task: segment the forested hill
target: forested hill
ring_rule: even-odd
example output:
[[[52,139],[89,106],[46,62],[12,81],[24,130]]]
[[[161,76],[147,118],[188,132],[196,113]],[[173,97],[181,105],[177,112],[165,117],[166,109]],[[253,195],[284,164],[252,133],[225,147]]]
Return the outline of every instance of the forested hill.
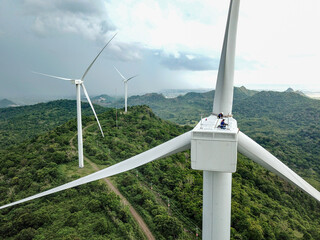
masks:
[[[150,106],[153,111],[159,116],[164,119],[169,120],[175,122],[179,124],[190,124],[192,125],[199,121],[201,115],[205,116],[211,114],[213,105],[214,91],[210,91],[203,93],[197,93],[191,92],[184,95],[173,98],[166,98],[161,94],[154,93],[150,94],[146,94],[141,96],[133,96],[128,98],[128,105],[140,105],[144,104]],[[237,102],[254,95],[258,91],[249,90],[244,87],[234,87],[234,102]],[[123,102],[122,104],[117,103],[117,106],[123,106]]]
[[[275,155],[310,181],[317,180],[314,184],[320,189],[320,105],[320,101],[306,97],[297,92],[290,91],[282,92],[265,91],[259,92],[249,90],[243,87],[240,88],[234,87],[234,96],[233,115],[237,120],[240,129],[261,144],[273,150]],[[214,91],[203,93],[190,93],[176,98],[168,99],[159,94],[148,94],[141,96],[134,96],[128,99],[128,103],[134,105],[143,103],[149,105],[159,117],[181,124],[188,124],[193,125],[199,121],[201,114],[204,116],[211,114],[214,95]]]
[[[153,93],[148,93],[148,94],[132,96],[128,98],[128,106],[145,105],[150,106],[153,111],[159,116],[164,119],[172,121],[181,124],[188,124],[192,125],[199,120],[201,115],[209,115],[212,111],[212,107],[213,101],[214,91],[211,91],[203,93],[190,92],[184,95],[172,98],[166,98],[163,94]],[[124,98],[118,99],[114,98],[107,95],[101,95],[93,98],[92,99],[93,102],[102,106],[111,107],[124,108]],[[234,87],[234,101],[236,102],[242,99],[252,96],[257,93],[257,91],[249,90],[244,87]]]
[[[29,139],[37,135],[53,129],[71,119],[76,118],[76,101],[68,100],[59,100],[57,101],[53,101],[46,103],[41,103],[33,105],[7,108],[0,109],[0,148],[6,147],[15,144],[19,143],[24,140]],[[82,103],[82,107],[83,115],[89,115],[93,114],[91,109],[88,103]],[[97,113],[101,113],[107,110],[101,106],[95,105],[95,109]]]
[[[144,239],[128,212],[114,195],[98,182],[85,185],[0,211],[0,238],[7,239]],[[237,171],[233,176],[232,203],[232,220],[231,239],[255,240],[266,239],[315,239],[320,240],[320,204],[304,193],[285,182],[241,155],[238,155]],[[196,231],[200,233],[202,217],[202,172],[190,169],[190,152],[186,151],[161,160],[155,161],[139,168],[112,178],[124,194],[144,218],[157,239],[194,239]],[[86,162],[84,170],[78,169],[77,154],[70,146],[69,142],[76,134],[76,119],[72,120],[45,134],[6,149],[0,149],[0,205],[8,203],[64,183],[90,172],[90,167]],[[84,155],[102,167],[109,166],[146,150],[191,129],[187,126],[183,127],[160,119],[147,106],[137,106],[128,108],[128,115],[119,110],[116,124],[116,110],[110,110],[98,115],[105,133],[105,138],[101,137],[93,117],[85,118],[83,125],[88,128],[84,131]],[[73,142],[76,146],[76,137]],[[268,149],[273,152],[273,148]]]
[[[239,128],[262,145],[271,149],[274,154],[291,167],[308,179],[317,179],[317,186],[320,190],[320,119],[320,101],[308,98],[297,93],[291,92],[268,92],[264,91],[258,93],[251,97],[235,103],[233,110],[234,117],[237,119]]]

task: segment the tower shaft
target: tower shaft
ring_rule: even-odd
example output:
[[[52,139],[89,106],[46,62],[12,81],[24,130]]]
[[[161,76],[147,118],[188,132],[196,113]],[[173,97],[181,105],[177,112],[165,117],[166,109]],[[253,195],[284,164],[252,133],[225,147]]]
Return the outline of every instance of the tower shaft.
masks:
[[[77,108],[77,121],[78,139],[78,152],[79,164],[79,168],[83,168],[84,167],[83,154],[83,144],[82,127],[81,110],[81,97],[80,88],[80,84],[76,84],[76,90]]]

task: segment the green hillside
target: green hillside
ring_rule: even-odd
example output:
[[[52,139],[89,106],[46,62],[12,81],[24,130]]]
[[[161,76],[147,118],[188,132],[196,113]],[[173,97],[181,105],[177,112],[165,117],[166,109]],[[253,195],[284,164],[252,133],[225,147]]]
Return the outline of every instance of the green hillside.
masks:
[[[201,115],[205,116],[211,114],[214,94],[214,91],[208,91],[210,92],[200,93],[190,92],[184,95],[173,98],[166,98],[163,94],[153,93],[148,93],[148,94],[132,96],[128,98],[128,106],[146,105],[151,107],[152,111],[162,118],[168,120],[175,122],[179,124],[184,124],[193,125],[199,121]],[[102,106],[111,107],[124,108],[124,99],[116,99],[111,97],[107,95],[102,95],[96,97],[92,99],[93,102]],[[246,98],[252,96],[257,93],[257,91],[249,90],[244,87],[235,87],[234,94],[234,101],[236,102]]]
[[[123,206],[118,197],[99,182],[95,182],[59,193],[45,198],[29,202],[20,206],[5,209],[0,211],[0,239],[106,239],[102,237],[107,235],[109,239],[130,239],[130,236],[136,236],[136,239],[145,239],[130,215],[128,209]],[[75,179],[93,172],[88,163],[85,169],[78,169],[77,153],[71,149],[69,142],[76,134],[76,121],[72,120],[50,132],[33,139],[0,151],[1,170],[0,193],[1,205],[12,201],[17,200]],[[94,123],[93,119],[84,118],[84,125]]]
[[[267,147],[272,150],[274,154],[291,167],[308,179],[315,178],[319,182],[317,186],[320,189],[320,133],[320,101],[308,98],[296,93],[290,92],[260,92],[251,97],[235,103],[233,110],[234,116],[238,121],[238,125],[241,130],[254,139],[263,146]]]
[[[318,228],[320,219],[319,210],[320,204],[287,183],[277,178],[271,173],[239,154],[238,172],[234,174],[233,185],[233,203],[232,228],[233,239],[308,239],[309,235],[315,239],[319,239],[320,233]],[[154,224],[158,211],[155,206],[159,199],[155,194],[159,193],[163,203],[169,198],[171,204],[174,208],[171,213],[183,222],[186,230],[196,232],[195,226],[201,226],[202,186],[202,172],[190,170],[190,152],[185,152],[168,158],[164,160],[156,161],[140,168],[130,174],[122,174],[117,178],[119,185],[123,192],[136,206],[145,218],[150,220],[150,227]],[[122,160],[136,154],[132,141],[139,143],[134,139],[139,139],[138,135],[132,139],[133,124],[136,118],[132,118],[128,115],[122,115],[119,121],[123,123],[119,129],[125,132],[113,131],[109,134],[118,136],[121,143]],[[156,126],[155,133],[150,132],[146,136],[153,136],[149,140],[152,146],[160,142],[154,142],[160,134],[160,126]],[[95,155],[102,154],[97,147]],[[117,152],[117,149],[110,149],[110,153]],[[272,144],[266,147],[272,152]],[[112,144],[110,139],[110,145],[117,148],[116,144]],[[188,218],[192,223],[183,219]],[[306,211],[311,213],[305,215]],[[312,225],[308,224],[310,219]]]
[[[320,147],[319,149],[320,141],[320,101],[309,98],[293,91],[279,92],[266,91],[260,92],[249,90],[244,87],[234,87],[234,99],[233,114],[238,122],[239,128],[259,143],[274,149],[274,154],[295,170],[311,181],[317,179],[316,185],[320,187]],[[195,125],[199,120],[201,115],[206,116],[210,114],[212,110],[212,104],[214,96],[214,91],[203,93],[187,93],[186,95],[175,98],[166,98],[162,95],[156,93],[130,97],[127,102],[132,105],[147,104],[159,117],[181,124]]]
[[[119,201],[99,183],[93,183],[4,210],[0,210],[0,237],[7,239],[77,239],[141,239],[142,235],[125,208],[121,208]],[[320,204],[308,196],[239,154],[237,172],[233,174],[232,231],[232,239],[320,239]],[[190,169],[190,152],[186,151],[148,164],[139,168],[112,178],[118,185],[120,189],[144,218],[157,239],[194,239],[196,230],[200,232],[202,208],[202,172]],[[68,143],[76,133],[76,121],[74,119],[59,127],[30,141],[23,142],[19,145],[0,150],[1,173],[0,184],[1,205],[33,194],[71,180],[91,171],[88,165],[82,171],[77,168],[77,156]],[[88,127],[84,134],[84,152],[87,157],[102,167],[110,165],[135,155],[189,130],[188,126],[182,127],[160,119],[147,106],[129,107],[129,113],[118,112],[118,127],[115,123],[116,110],[110,110],[98,115],[105,133],[105,139],[100,136],[93,117],[85,118],[83,125]],[[272,152],[288,151],[287,147],[296,148],[290,145],[273,145],[276,139],[263,142],[264,146]],[[245,118],[238,113],[242,130],[247,133]],[[253,128],[259,129],[254,120],[247,134],[255,138]],[[242,100],[247,102],[251,97],[255,103],[257,94]],[[307,145],[310,138],[303,138],[300,142]],[[261,136],[269,139],[268,135],[261,131]],[[290,112],[288,105],[286,112]],[[317,139],[309,141],[319,141],[319,137]],[[293,96],[288,95],[289,100]]]
[[[133,96],[128,99],[128,105],[134,106],[137,105],[146,105],[150,106],[153,111],[159,116],[164,119],[169,120],[175,122],[179,124],[186,124],[193,125],[199,121],[201,115],[205,116],[211,114],[212,110],[213,101],[214,95],[214,91],[209,91],[211,92],[199,93],[190,92],[182,96],[179,96],[175,98],[166,98],[161,94],[151,93],[153,94],[147,94],[140,96]],[[234,102],[237,102],[241,100],[254,95],[256,91],[249,90],[244,87],[239,88],[235,87],[234,92]],[[122,105],[116,105],[123,107],[123,102]]]
[[[0,211],[0,238],[7,239],[116,239],[144,239],[144,238],[128,211],[120,202],[118,197],[111,193],[101,184],[93,183],[27,203],[19,206]],[[38,136],[29,141],[0,150],[1,173],[0,184],[0,205],[14,201],[72,180],[81,176],[86,175],[92,171],[88,165],[83,169],[78,169],[77,156],[70,146],[70,141],[76,134],[76,121],[72,120],[46,134]],[[130,154],[127,144],[123,145],[117,144],[108,145],[109,141],[125,141],[126,130],[121,127],[123,121],[119,121],[119,128],[115,128],[115,111],[110,111],[99,115],[103,127],[107,131],[104,139],[95,132],[96,124],[93,117],[83,119],[83,127],[88,126],[89,133],[85,135],[84,147],[86,156],[109,165],[119,160],[120,156],[126,156]],[[185,128],[164,122],[156,116],[146,107],[137,107],[131,114],[125,115],[130,119],[139,119],[131,125],[133,129],[140,129],[139,133],[133,130],[130,138],[131,146],[135,149],[135,153],[143,151],[150,147],[150,143],[145,142],[151,140],[155,144],[173,137],[185,131]],[[160,131],[159,140],[154,140],[148,136],[154,133],[154,126]],[[160,229],[152,228],[158,239],[164,238]],[[169,218],[174,223],[182,227],[181,223],[175,218]],[[117,129],[121,129],[122,136],[117,136]],[[95,137],[92,143],[86,135]],[[166,211],[162,214],[160,208],[158,216],[166,215]],[[172,130],[170,134],[165,133],[168,129]],[[104,153],[98,152],[102,146]]]
[[[76,101],[66,100],[59,100],[46,103],[40,103],[34,105],[0,109],[0,148],[10,146],[22,142],[23,140],[30,139],[42,133],[49,131],[71,119],[76,118]],[[82,103],[82,107],[83,115],[93,115],[92,111],[88,103]],[[99,113],[106,111],[106,109],[97,105],[95,107],[96,112]]]

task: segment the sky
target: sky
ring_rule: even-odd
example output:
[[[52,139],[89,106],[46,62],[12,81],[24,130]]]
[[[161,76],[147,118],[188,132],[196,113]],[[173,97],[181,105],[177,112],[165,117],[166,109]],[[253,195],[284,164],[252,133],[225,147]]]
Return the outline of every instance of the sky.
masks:
[[[70,96],[75,96],[75,88],[71,83],[34,74],[33,71],[69,78],[80,78],[94,58],[116,32],[116,36],[102,53],[85,78],[85,84],[90,96],[102,94],[117,95],[123,94],[123,83],[114,66],[126,77],[139,76],[129,81],[128,95],[156,92],[165,89],[215,89],[217,74],[229,4],[229,0],[94,0],[52,0],[48,1],[38,0],[0,0],[0,98],[44,97],[51,98]],[[241,0],[238,28],[236,55],[235,86],[244,86],[250,89],[263,89],[285,91],[289,86],[297,90],[320,91],[319,75],[320,63],[320,4],[318,0]]]

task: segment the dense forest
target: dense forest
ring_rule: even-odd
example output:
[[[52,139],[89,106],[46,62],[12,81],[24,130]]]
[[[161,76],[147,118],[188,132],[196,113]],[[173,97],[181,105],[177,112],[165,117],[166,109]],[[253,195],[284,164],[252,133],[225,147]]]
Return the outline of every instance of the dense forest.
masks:
[[[106,188],[104,184],[98,181],[0,211],[0,238],[7,239],[144,239],[143,235],[126,208],[115,194]],[[320,239],[320,204],[307,195],[246,158],[239,154],[237,172],[233,174],[232,209],[232,239]],[[319,124],[320,102],[292,93],[259,92],[252,94],[237,88],[235,92],[234,115],[241,130],[261,144],[291,167],[304,176],[308,181],[319,189],[319,144]],[[186,151],[148,164],[131,171],[111,178],[144,219],[157,239],[195,239],[196,232],[201,235],[202,201],[202,172],[190,169],[190,152]],[[77,169],[77,154],[71,147],[70,142],[76,133],[76,120],[71,120],[57,127],[51,124],[52,130],[46,133],[42,130],[18,144],[12,144],[0,150],[1,173],[0,182],[0,205],[11,202],[86,175],[94,170],[86,163],[84,169]],[[129,107],[129,113],[124,115],[122,110],[107,109],[99,116],[106,138],[102,138],[93,117],[84,117],[83,124],[86,129],[84,133],[84,148],[85,156],[102,168],[133,156],[191,129],[189,126],[181,126],[165,121],[158,117],[146,106]],[[184,98],[190,98],[188,109],[178,108],[172,113],[175,119],[186,115],[196,107],[201,112],[212,108],[213,92],[209,92],[210,103],[203,109],[198,106],[204,102],[197,99],[197,94],[187,94]],[[52,120],[57,123],[60,115],[55,115]],[[76,138],[72,141],[76,144]]]
[[[248,135],[264,146],[270,145],[274,149],[273,153],[291,167],[297,171],[314,184],[320,188],[320,148],[318,147],[320,144],[320,101],[303,96],[299,91],[295,92],[289,89],[285,92],[280,92],[264,91],[260,92],[249,90],[244,87],[234,87],[234,97],[233,116],[237,119],[239,128]],[[181,124],[194,126],[199,120],[201,115],[204,116],[211,114],[214,95],[214,90],[206,93],[196,93],[190,92],[185,95],[174,98],[166,98],[160,94],[148,94],[141,96],[133,96],[128,99],[128,104],[136,105],[145,103],[150,106],[155,113],[162,118],[168,120]],[[314,183],[313,179],[318,179]]]
[[[29,106],[13,107],[0,109],[0,148],[6,147],[20,142],[24,140],[29,139],[47,131],[51,130],[67,121],[76,117],[76,102],[71,100],[59,100],[46,103],[41,103]],[[88,103],[82,103],[82,115],[93,115],[92,111]],[[95,109],[98,114],[106,110],[106,109],[96,104]]]
[[[241,130],[254,139],[263,146],[271,150],[272,153],[292,168],[300,173],[304,178],[308,180],[320,189],[320,123],[320,101],[308,98],[296,93],[288,92],[283,93],[275,92],[268,92],[264,91],[258,93],[251,97],[243,100],[234,104],[234,116],[238,121],[238,125]]]

